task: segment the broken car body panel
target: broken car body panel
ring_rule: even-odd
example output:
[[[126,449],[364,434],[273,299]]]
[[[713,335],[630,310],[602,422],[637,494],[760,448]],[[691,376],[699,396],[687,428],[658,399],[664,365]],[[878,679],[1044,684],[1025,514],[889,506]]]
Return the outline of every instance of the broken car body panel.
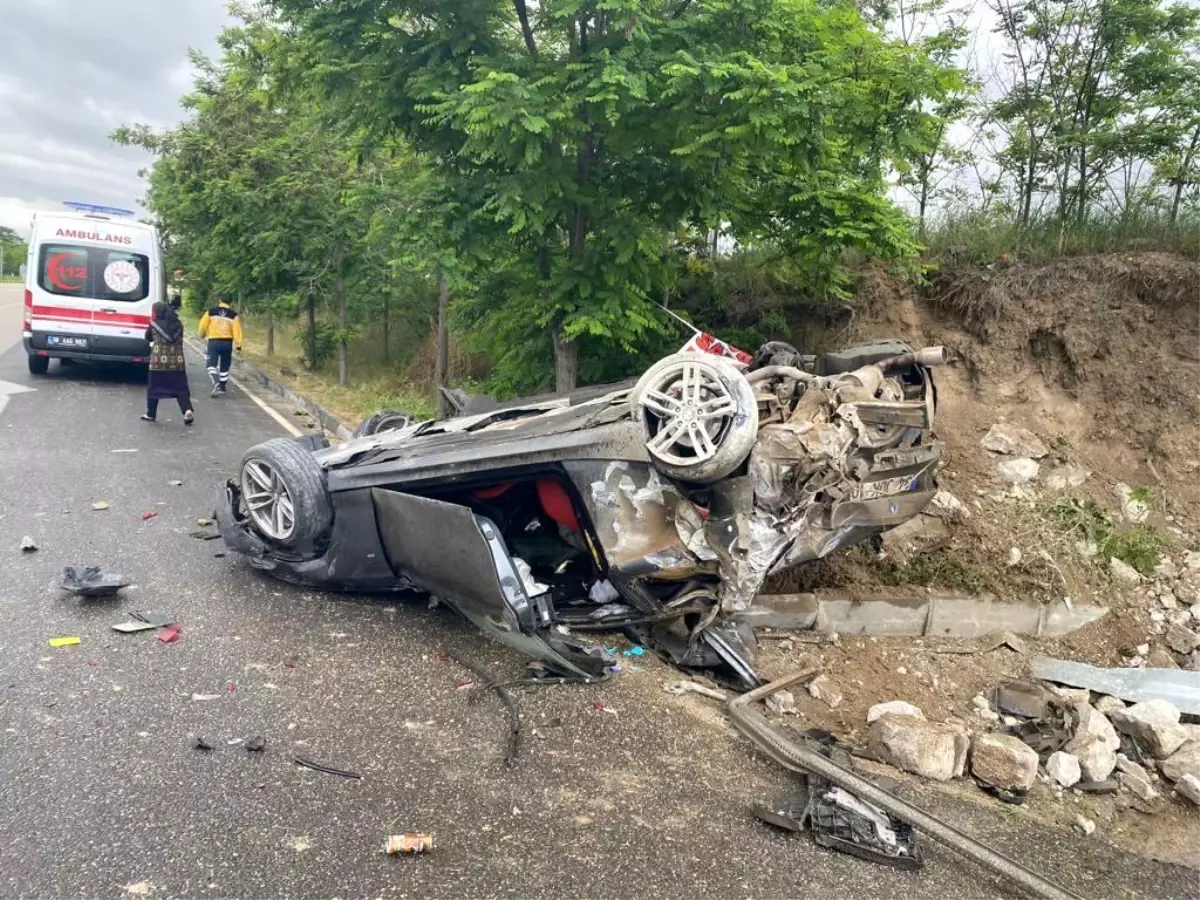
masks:
[[[418,422],[332,447],[313,447],[303,461],[324,489],[332,523],[325,532],[285,547],[258,532],[236,481],[221,486],[216,517],[226,543],[257,566],[286,581],[319,588],[356,591],[425,590],[454,607],[491,634],[574,674],[599,674],[597,655],[563,632],[573,624],[644,626],[638,636],[668,652],[680,665],[727,666],[742,685],[755,686],[753,631],[735,628],[733,614],[748,608],[767,576],[865,540],[916,515],[932,500],[940,448],[932,438],[932,381],[928,370],[905,345],[888,344],[889,356],[849,372],[820,376],[756,357],[758,369],[709,364],[702,354],[679,354],[675,370],[660,363],[655,384],[540,398],[449,420]],[[748,447],[742,459],[720,460],[723,441]],[[305,490],[304,485],[281,465],[281,492]],[[692,453],[707,479],[681,479]],[[643,409],[673,414],[647,426]],[[669,442],[672,478],[657,459]],[[713,478],[713,455],[730,473]]]

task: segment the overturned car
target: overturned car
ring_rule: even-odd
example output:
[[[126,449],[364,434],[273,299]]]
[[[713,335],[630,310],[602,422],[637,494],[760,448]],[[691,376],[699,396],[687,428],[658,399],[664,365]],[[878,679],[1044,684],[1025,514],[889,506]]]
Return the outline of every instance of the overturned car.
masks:
[[[316,438],[270,440],[247,451],[237,476],[219,487],[216,516],[224,542],[256,566],[285,581],[321,589],[369,592],[419,590],[434,595],[489,633],[570,676],[596,677],[612,663],[602,649],[577,638],[578,632],[622,629],[683,667],[713,669],[734,685],[756,687],[754,631],[739,619],[768,576],[878,535],[919,513],[933,499],[940,446],[932,437],[935,394],[930,367],[946,361],[941,347],[918,351],[899,341],[872,342],[820,357],[804,356],[785,343],[767,343],[753,358],[701,334],[679,353],[660,360],[637,381],[504,405],[439,421],[418,421],[391,411],[371,418],[355,439],[333,448]]]

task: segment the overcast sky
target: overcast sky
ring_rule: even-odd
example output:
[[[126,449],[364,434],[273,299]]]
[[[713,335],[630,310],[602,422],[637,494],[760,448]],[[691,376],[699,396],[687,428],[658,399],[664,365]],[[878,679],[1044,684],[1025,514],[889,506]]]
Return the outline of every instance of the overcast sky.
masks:
[[[115,126],[140,122],[159,127],[172,125],[184,116],[177,99],[191,87],[188,47],[214,54],[216,35],[229,20],[223,0],[0,0],[0,223],[26,235],[32,209],[59,208],[65,199],[137,209],[145,188],[137,172],[152,159],[142,151],[114,146],[107,136]]]

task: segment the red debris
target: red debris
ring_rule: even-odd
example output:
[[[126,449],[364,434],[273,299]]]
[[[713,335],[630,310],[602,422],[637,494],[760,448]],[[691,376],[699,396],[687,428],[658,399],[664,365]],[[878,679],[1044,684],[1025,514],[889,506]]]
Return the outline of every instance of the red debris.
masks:
[[[154,511],[149,511],[142,514],[142,520],[145,521],[158,517],[158,512]]]
[[[285,662],[285,667],[290,668],[296,668],[296,662],[291,660]]]
[[[455,686],[455,691],[464,691],[474,686],[474,681],[465,681]]]
[[[238,688],[237,684],[234,682],[229,682],[226,688],[227,692],[232,694],[237,692]]]
[[[159,631],[157,637],[159,641],[165,644],[173,643],[179,640],[181,633],[181,628],[175,623],[164,628]]]
[[[603,701],[597,700],[592,702],[592,706],[593,710],[599,711],[603,711],[606,707]]]

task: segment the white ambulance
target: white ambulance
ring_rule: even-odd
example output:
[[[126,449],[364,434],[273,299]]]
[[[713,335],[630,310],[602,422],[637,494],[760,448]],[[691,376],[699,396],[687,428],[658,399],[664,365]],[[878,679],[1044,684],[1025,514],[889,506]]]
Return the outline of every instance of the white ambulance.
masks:
[[[133,220],[127,211],[81,204],[69,204],[71,211],[36,212],[34,216],[25,276],[23,339],[31,374],[46,374],[51,359],[148,364],[150,349],[145,337],[154,302],[166,299],[166,278],[161,241],[156,228]]]

